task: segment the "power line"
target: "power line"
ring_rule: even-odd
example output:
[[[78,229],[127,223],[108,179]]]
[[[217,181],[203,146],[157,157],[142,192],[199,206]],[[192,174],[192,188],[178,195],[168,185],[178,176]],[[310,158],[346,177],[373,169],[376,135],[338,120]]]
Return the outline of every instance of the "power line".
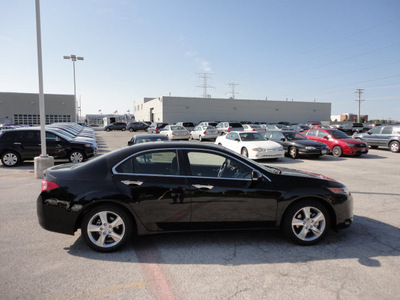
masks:
[[[237,92],[235,94],[235,86],[238,86],[239,84],[232,83],[228,83],[228,85],[231,89],[232,90],[228,93],[226,94],[231,94],[231,99],[235,99],[235,95]]]
[[[197,87],[201,87],[203,90],[203,98],[210,98],[211,96],[212,95],[208,94],[208,88],[215,88],[207,84],[207,80],[209,77],[210,79],[212,74],[210,73],[198,73],[200,78],[203,79],[203,84],[201,86],[197,86]]]

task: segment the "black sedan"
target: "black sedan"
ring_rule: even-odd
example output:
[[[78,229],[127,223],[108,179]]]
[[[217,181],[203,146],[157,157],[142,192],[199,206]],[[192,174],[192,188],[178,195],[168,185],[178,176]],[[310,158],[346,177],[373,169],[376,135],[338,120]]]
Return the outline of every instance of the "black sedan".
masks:
[[[276,142],[282,145],[287,155],[294,159],[298,158],[301,155],[316,157],[326,154],[330,152],[329,147],[322,143],[315,141],[310,140],[299,132],[291,131],[270,131],[263,134],[268,139]]]
[[[132,139],[128,141],[128,146],[130,146],[136,144],[150,142],[165,141],[169,141],[168,136],[164,135],[146,134],[142,134],[144,135],[136,135],[131,138]]]
[[[264,166],[231,151],[214,145],[185,142],[140,143],[111,152],[79,165],[70,164],[55,166],[46,170],[42,186],[42,191],[37,200],[37,212],[40,225],[47,230],[71,235],[80,228],[84,239],[91,248],[103,252],[110,252],[119,248],[130,239],[131,234],[149,234],[176,231],[282,228],[285,234],[294,242],[301,245],[310,245],[319,242],[331,228],[336,229],[350,226],[353,219],[353,201],[351,195],[343,184],[321,175],[287,169]]]

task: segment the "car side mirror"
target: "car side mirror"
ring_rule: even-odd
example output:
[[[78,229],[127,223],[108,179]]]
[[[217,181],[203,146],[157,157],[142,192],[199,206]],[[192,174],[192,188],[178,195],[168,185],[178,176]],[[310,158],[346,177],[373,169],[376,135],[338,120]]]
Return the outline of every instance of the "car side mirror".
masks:
[[[327,136],[322,137],[327,140],[329,140],[329,137]]]
[[[256,170],[253,170],[252,173],[252,180],[255,181],[259,181],[261,180],[263,176],[262,173]]]
[[[370,131],[368,131],[367,134],[370,135],[373,133]]]
[[[241,140],[238,138],[233,139],[238,142]]]
[[[56,142],[60,142],[61,140],[61,138],[57,136],[55,139]]]
[[[281,141],[284,142],[286,141],[286,138],[281,138]]]

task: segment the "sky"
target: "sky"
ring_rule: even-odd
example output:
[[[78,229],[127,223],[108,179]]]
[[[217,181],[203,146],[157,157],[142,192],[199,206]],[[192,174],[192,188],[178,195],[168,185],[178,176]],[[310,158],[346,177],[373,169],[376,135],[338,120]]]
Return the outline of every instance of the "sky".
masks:
[[[85,58],[76,62],[76,80],[77,96],[81,104],[82,114],[133,112],[134,101],[147,97],[171,96],[188,97],[203,97],[203,76],[207,76],[207,93],[214,98],[232,98],[232,83],[235,99],[332,102],[332,115],[347,113],[358,113],[358,89],[362,89],[361,115],[369,115],[369,119],[383,119],[400,120],[400,0],[394,0],[135,0],[40,0],[44,92],[50,94],[74,94],[73,62],[62,58],[72,54]],[[0,92],[39,93],[35,0],[0,0]]]

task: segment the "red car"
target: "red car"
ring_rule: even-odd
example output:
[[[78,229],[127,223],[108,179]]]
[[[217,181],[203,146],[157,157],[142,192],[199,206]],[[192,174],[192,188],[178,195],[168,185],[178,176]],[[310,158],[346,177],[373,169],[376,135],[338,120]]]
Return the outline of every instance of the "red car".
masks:
[[[368,145],[364,142],[352,138],[343,132],[339,130],[335,129],[311,129],[304,132],[303,133],[308,139],[324,143],[329,147],[331,152],[335,157],[339,157],[345,155],[359,156],[362,154],[368,154]]]

